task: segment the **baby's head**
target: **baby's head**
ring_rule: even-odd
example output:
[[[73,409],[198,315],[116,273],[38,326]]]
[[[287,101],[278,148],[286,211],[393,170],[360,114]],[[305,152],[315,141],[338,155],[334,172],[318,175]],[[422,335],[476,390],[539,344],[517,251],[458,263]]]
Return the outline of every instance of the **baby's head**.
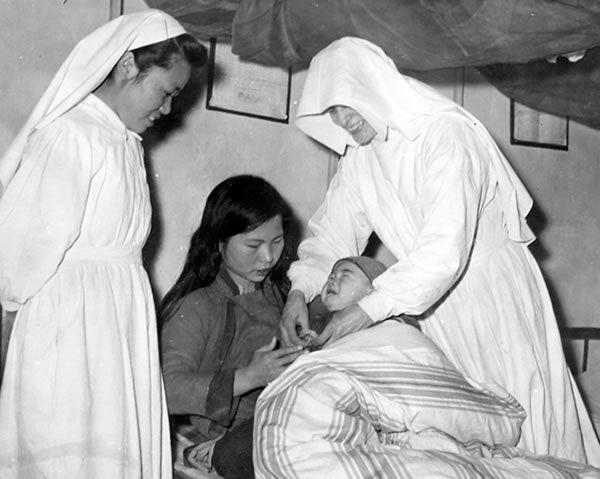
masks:
[[[327,280],[321,291],[321,298],[322,302],[329,311],[339,311],[356,302],[372,291],[372,281],[386,270],[386,266],[379,261],[369,257],[363,256],[354,256],[340,259],[335,263]]]

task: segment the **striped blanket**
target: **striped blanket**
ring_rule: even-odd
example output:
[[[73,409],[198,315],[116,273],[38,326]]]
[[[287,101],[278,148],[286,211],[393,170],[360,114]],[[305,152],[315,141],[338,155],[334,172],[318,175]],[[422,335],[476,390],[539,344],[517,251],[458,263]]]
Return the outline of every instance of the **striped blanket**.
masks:
[[[584,465],[549,457],[528,457],[515,447],[525,413],[514,398],[496,386],[475,384],[462,376],[432,342],[415,328],[396,322],[387,323],[347,336],[330,347],[301,357],[262,393],[257,403],[254,434],[254,465],[257,478],[287,479],[324,477],[328,479],[365,478],[423,479],[428,478],[547,478],[600,477],[600,471]]]

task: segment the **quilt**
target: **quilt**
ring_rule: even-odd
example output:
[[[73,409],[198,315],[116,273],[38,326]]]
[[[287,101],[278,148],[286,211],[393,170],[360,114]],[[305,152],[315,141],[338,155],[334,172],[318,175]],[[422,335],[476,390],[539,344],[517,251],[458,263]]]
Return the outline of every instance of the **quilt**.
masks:
[[[496,385],[474,383],[460,374],[443,354],[423,333],[402,323],[387,322],[345,337],[327,349],[307,354],[300,358],[264,390],[257,403],[254,434],[254,462],[256,478],[387,478],[410,479],[443,478],[600,478],[600,471],[590,466],[548,456],[531,456],[515,447],[525,413],[516,400]]]

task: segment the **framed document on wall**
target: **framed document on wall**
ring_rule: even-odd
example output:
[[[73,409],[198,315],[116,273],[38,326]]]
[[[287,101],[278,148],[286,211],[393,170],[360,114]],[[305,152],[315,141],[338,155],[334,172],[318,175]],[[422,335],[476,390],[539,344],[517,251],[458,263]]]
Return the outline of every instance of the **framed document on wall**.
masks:
[[[206,105],[207,109],[221,111],[274,121],[287,123],[289,119],[289,109],[291,82],[291,70],[263,65],[244,61],[231,52],[231,45],[211,38],[208,71],[207,100]]]
[[[511,131],[511,144],[563,150],[568,150],[568,141],[569,121],[567,117],[562,117],[543,112],[530,108],[511,99],[511,109],[510,113],[511,123],[510,127]]]

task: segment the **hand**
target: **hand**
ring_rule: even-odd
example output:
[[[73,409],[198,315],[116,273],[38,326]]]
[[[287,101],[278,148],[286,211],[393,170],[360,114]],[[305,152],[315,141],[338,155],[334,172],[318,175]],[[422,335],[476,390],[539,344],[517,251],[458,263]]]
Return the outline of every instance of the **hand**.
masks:
[[[256,388],[265,386],[280,375],[289,365],[303,353],[302,348],[298,346],[286,347],[275,350],[277,340],[274,337],[271,342],[255,351],[249,364],[245,368],[237,369],[234,384],[234,395],[238,396],[246,392]]]
[[[338,339],[349,334],[360,330],[365,329],[374,323],[371,319],[356,303],[342,310],[335,313],[331,318],[322,333],[310,343],[316,348],[321,347],[327,343],[332,343]]]
[[[289,294],[283,312],[281,322],[281,330],[282,344],[285,346],[300,346],[304,345],[304,341],[298,337],[297,330],[303,331],[308,329],[308,309],[306,304],[306,300],[303,293],[298,290],[292,290]]]

